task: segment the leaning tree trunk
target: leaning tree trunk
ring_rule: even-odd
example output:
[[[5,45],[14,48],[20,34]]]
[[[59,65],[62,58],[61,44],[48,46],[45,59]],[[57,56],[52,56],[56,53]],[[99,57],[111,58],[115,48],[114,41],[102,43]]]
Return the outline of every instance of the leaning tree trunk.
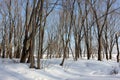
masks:
[[[25,63],[26,61],[26,59],[28,54],[27,51],[28,53],[27,48],[28,43],[27,45],[28,37],[28,27],[30,26],[27,25],[28,19],[28,8],[29,0],[27,0],[26,9],[26,15],[25,28],[26,26],[25,33],[25,37],[23,41],[23,45],[22,54],[20,61],[21,63]]]
[[[21,63],[25,63],[26,61],[27,55],[28,55],[26,47],[27,45],[27,36],[26,34],[24,41],[23,42],[23,46],[22,55],[20,61]]]
[[[63,66],[66,56],[66,52],[68,44],[68,40],[67,40],[64,48],[63,57],[62,61],[60,65],[61,66]]]

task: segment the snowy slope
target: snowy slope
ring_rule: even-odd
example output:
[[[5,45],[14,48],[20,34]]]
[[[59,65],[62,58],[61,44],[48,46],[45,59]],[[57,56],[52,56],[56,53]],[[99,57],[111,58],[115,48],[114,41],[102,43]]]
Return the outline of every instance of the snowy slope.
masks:
[[[39,70],[31,69],[29,69],[29,64],[25,64],[17,63],[13,60],[5,59],[0,59],[0,80],[120,80],[120,65],[117,63],[113,61],[101,61],[103,62],[92,60],[79,60],[75,62],[71,59],[65,61],[65,63],[63,67],[59,66],[61,59],[59,59],[43,60],[42,63],[43,69]]]

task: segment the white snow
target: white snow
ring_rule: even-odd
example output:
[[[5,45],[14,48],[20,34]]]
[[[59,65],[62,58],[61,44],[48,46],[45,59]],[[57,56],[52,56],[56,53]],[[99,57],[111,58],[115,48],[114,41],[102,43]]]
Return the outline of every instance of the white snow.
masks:
[[[4,59],[0,59],[0,80],[120,80],[120,64],[115,61],[103,61],[89,60],[85,60],[81,59],[77,61],[73,61],[72,59],[67,59],[63,67],[59,66],[61,59],[45,59],[41,61],[42,65],[40,66],[44,67],[40,70],[32,69],[29,68],[29,64],[24,64],[17,62],[15,61],[17,60]]]

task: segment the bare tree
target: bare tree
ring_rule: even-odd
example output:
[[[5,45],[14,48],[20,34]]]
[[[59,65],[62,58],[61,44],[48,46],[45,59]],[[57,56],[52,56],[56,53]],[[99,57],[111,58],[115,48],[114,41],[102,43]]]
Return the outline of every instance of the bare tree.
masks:
[[[68,9],[70,9],[70,21],[69,21],[69,27],[68,27],[68,23],[66,22],[64,23],[65,26],[64,27],[65,27],[64,29],[65,29],[65,38],[64,38],[64,35],[62,39],[63,39],[63,47],[64,47],[64,51],[63,51],[63,59],[62,59],[62,62],[60,63],[60,66],[63,66],[65,59],[67,55],[66,55],[66,51],[67,51],[68,45],[70,41],[71,29],[73,25],[73,21],[72,18],[73,18],[73,14],[74,14],[74,4],[75,4],[75,0],[73,2],[72,1],[66,1],[65,3],[66,3],[66,5],[68,5]],[[68,14],[66,16],[65,21],[67,19],[68,16],[67,16]],[[65,43],[64,43],[65,40]],[[64,2],[64,1],[63,2]],[[63,4],[64,5],[64,4]],[[71,5],[71,6],[70,6]]]
[[[104,2],[93,0],[95,1],[91,2],[89,0],[89,2],[91,6],[92,10],[96,23],[98,38],[98,60],[100,60],[101,62],[102,58],[101,54],[102,48],[102,38],[103,30],[105,26],[106,22],[107,19],[109,14],[113,12],[115,12],[113,11],[117,9],[115,9],[111,10],[111,8],[115,2],[115,0],[111,0],[103,1]],[[102,3],[100,4],[105,3],[106,4],[106,8],[103,12],[100,5],[98,4]],[[102,19],[98,19],[101,17],[104,16]],[[101,11],[101,14],[100,13],[99,11]],[[103,15],[101,16],[99,15]],[[97,5],[99,6],[96,6]]]
[[[75,60],[76,60],[81,56],[82,57],[81,45],[81,41],[83,37],[82,32],[82,30],[84,26],[82,25],[84,25],[85,17],[83,19],[84,14],[85,15],[81,7],[81,5],[82,3],[78,1],[77,2],[79,11],[78,15],[78,19],[76,16],[75,23],[73,24],[77,24],[73,27],[74,34],[75,46]],[[73,20],[74,20],[74,19],[73,18]]]

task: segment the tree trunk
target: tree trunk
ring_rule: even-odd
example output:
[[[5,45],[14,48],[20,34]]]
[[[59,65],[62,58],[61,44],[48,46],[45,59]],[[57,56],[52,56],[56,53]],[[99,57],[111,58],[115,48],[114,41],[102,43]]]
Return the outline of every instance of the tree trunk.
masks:
[[[31,40],[30,41],[30,53],[29,51],[30,59],[30,68],[34,68],[35,67],[34,64],[34,35],[33,35]]]
[[[26,35],[23,43],[23,47],[22,54],[20,61],[21,63],[25,63],[26,61],[27,56],[28,54],[26,50],[27,41],[27,37]]]
[[[116,41],[117,53],[117,62],[119,62],[119,48],[118,41],[118,37],[116,33],[115,38],[116,36]]]
[[[102,53],[101,55],[102,47],[101,36],[99,36],[98,43],[98,60],[101,61],[102,59]]]
[[[112,59],[112,50],[110,50],[109,53],[109,59]]]
[[[66,52],[67,44],[69,42],[67,42],[65,47],[64,48],[63,58],[61,63],[60,66],[63,66],[66,56]]]
[[[21,63],[25,63],[26,61],[26,60],[28,53],[26,52],[28,52],[26,47],[28,44],[27,45],[28,37],[28,27],[30,26],[27,25],[28,21],[28,8],[29,0],[27,0],[26,7],[26,14],[25,27],[26,27],[25,32],[25,37],[23,41],[23,45],[22,54],[20,61]]]

